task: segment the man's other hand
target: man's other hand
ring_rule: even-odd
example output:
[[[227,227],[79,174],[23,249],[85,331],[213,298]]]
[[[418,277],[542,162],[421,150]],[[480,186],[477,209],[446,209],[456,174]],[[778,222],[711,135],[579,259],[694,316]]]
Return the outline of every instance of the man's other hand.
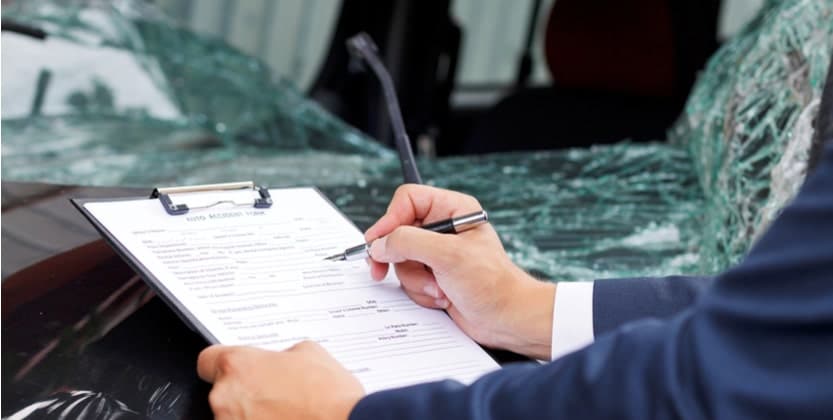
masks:
[[[222,346],[218,345],[209,347],[200,353],[197,370],[200,378],[214,385],[208,399],[217,420],[242,419],[347,419],[353,407],[364,395],[364,391],[357,379],[334,359],[317,343],[306,341],[297,344],[286,351],[276,352],[249,347]]]

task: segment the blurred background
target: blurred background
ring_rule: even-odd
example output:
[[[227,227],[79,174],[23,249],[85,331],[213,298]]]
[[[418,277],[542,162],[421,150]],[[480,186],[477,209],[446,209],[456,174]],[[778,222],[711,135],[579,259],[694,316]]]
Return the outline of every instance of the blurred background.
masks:
[[[555,149],[628,140],[641,141],[661,139],[680,113],[697,74],[720,43],[736,34],[763,7],[764,0],[707,0],[687,3],[662,0],[613,1],[543,0],[436,0],[432,1],[306,0],[186,0],[38,1],[3,1],[15,19],[28,14],[42,18],[49,5],[65,10],[109,6],[127,18],[156,19],[204,38],[224,41],[246,55],[258,59],[272,79],[287,81],[322,107],[384,145],[392,146],[393,138],[377,83],[371,76],[352,67],[343,42],[358,31],[366,31],[375,39],[398,90],[407,128],[418,154],[425,157],[521,150]],[[4,92],[4,121],[28,112],[36,93],[29,91],[43,81],[34,79],[37,69],[6,65],[3,85],[28,85],[30,90]],[[3,50],[4,62],[19,63],[31,45],[7,41]],[[86,10],[73,19],[90,27],[109,19]],[[152,113],[171,114],[169,101],[154,99]],[[18,76],[22,73],[33,79],[24,83]]]
[[[421,147],[422,155],[436,153],[440,155],[531,149],[548,149],[611,142],[627,138],[646,140],[663,139],[666,130],[680,112],[696,75],[718,44],[738,32],[763,7],[764,0],[712,0],[692,2],[641,1],[500,0],[376,1],[358,0],[156,0],[161,9],[178,22],[196,32],[220,38],[267,63],[272,72],[290,80],[331,111],[383,143],[392,144],[386,117],[377,95],[367,99],[367,89],[375,90],[375,83],[348,76],[344,39],[360,30],[368,31],[376,40],[400,92],[408,131]],[[592,128],[593,121],[606,120],[605,126]]]
[[[161,9],[182,24],[197,32],[219,37],[248,53],[263,58],[276,74],[280,74],[304,88],[310,88],[328,51],[336,24],[343,7],[342,0],[155,0]],[[447,11],[466,35],[461,41],[460,62],[453,99],[457,103],[465,100],[464,92],[481,88],[499,89],[510,87],[515,80],[517,71],[517,61],[524,51],[527,33],[532,28],[534,65],[530,84],[539,86],[551,83],[551,77],[544,61],[543,43],[545,26],[555,0],[543,0],[533,28],[528,27],[536,0],[455,0],[449,6]],[[763,5],[764,0],[725,0],[720,6],[717,39],[724,40],[729,38],[754,16]],[[495,103],[497,93],[494,97],[477,103]]]

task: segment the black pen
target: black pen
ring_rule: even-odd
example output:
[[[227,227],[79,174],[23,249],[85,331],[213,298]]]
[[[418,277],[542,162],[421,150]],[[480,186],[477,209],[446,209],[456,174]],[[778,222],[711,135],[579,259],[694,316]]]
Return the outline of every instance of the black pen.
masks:
[[[479,211],[474,213],[464,215],[435,222],[421,226],[424,229],[439,233],[445,233],[456,234],[488,222],[488,216],[486,211]],[[327,257],[325,260],[336,261],[349,261],[353,260],[364,259],[369,256],[368,251],[371,245],[366,243],[346,249],[344,252]]]

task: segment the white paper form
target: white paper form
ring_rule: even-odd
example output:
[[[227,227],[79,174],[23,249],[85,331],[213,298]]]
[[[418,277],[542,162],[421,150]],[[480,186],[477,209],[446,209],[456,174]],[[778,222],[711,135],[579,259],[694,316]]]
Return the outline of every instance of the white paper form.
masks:
[[[83,206],[222,344],[251,345],[278,351],[304,339],[317,341],[359,378],[368,392],[446,378],[468,383],[485,373],[497,369],[498,365],[441,311],[422,308],[411,301],[401,289],[394,273],[381,283],[371,280],[366,262],[330,262],[322,259],[363,241],[363,235],[313,188],[270,190],[275,205],[268,209],[224,205],[175,216],[167,215],[158,200],[149,199],[87,203]],[[252,191],[172,195],[173,202],[186,202],[191,206],[222,201],[251,202]]]

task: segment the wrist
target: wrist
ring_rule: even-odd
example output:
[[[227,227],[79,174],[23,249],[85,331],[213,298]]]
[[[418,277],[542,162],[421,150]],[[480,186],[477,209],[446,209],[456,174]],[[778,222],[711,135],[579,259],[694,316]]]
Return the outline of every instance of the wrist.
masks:
[[[497,335],[500,339],[499,347],[540,360],[549,360],[551,355],[552,329],[554,304],[556,289],[556,283],[537,280],[523,272],[528,281],[519,282],[519,286],[507,303],[505,311],[505,320],[500,331]]]

